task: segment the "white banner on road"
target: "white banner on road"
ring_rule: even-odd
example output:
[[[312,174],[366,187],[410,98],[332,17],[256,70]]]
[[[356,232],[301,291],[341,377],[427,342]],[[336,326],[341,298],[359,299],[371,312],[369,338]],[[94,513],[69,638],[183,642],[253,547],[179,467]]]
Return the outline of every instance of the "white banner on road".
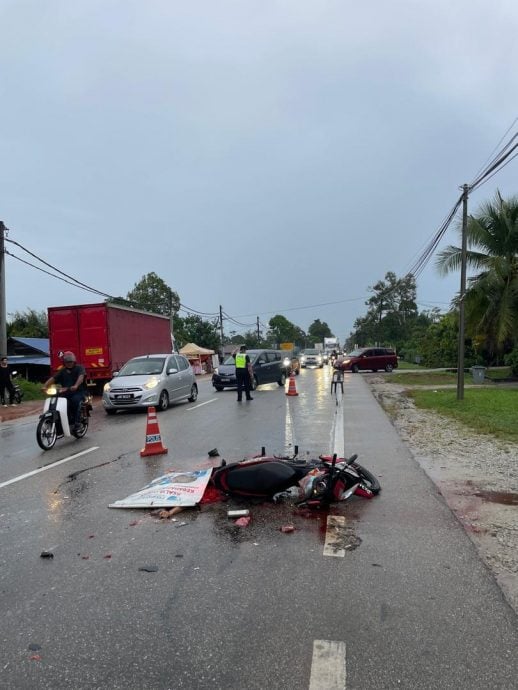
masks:
[[[109,505],[110,508],[171,508],[176,506],[191,507],[200,502],[211,476],[212,468],[200,470],[170,472],[154,480],[138,492]]]

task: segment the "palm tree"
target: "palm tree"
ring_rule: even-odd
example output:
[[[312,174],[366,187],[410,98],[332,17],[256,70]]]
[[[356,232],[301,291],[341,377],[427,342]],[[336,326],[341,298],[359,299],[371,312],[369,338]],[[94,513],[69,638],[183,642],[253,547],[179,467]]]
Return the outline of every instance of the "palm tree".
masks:
[[[466,322],[473,334],[483,335],[491,352],[502,350],[505,343],[516,338],[518,334],[518,197],[512,197],[505,201],[497,190],[494,200],[487,202],[481,206],[476,215],[468,217],[467,228],[467,267],[473,269],[476,273],[468,279],[465,298]],[[444,275],[461,268],[461,247],[449,246],[438,254],[436,264],[440,272]]]

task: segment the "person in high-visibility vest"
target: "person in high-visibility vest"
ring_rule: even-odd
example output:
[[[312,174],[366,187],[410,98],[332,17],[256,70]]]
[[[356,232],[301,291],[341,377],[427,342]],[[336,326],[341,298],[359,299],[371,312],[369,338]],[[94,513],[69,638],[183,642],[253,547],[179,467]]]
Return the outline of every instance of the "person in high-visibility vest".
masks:
[[[236,371],[237,389],[237,401],[242,402],[242,392],[244,387],[246,399],[250,401],[254,399],[250,396],[250,376],[249,372],[250,358],[246,353],[246,346],[242,345],[237,353],[234,353]]]

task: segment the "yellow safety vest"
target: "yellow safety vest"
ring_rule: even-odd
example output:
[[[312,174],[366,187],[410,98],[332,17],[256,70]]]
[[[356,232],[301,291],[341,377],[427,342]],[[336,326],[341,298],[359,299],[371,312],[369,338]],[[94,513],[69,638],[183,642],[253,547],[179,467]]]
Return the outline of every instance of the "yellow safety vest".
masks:
[[[238,368],[242,369],[246,368],[246,354],[242,353],[238,353],[235,358],[236,368]]]

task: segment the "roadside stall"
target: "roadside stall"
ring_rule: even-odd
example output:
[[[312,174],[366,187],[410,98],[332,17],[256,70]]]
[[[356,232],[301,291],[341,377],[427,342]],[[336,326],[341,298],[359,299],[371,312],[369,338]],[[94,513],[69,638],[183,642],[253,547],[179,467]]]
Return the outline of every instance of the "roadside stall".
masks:
[[[200,374],[211,373],[217,364],[217,356],[214,350],[201,347],[193,343],[188,343],[178,351],[183,355],[187,357],[193,369],[195,374]]]

